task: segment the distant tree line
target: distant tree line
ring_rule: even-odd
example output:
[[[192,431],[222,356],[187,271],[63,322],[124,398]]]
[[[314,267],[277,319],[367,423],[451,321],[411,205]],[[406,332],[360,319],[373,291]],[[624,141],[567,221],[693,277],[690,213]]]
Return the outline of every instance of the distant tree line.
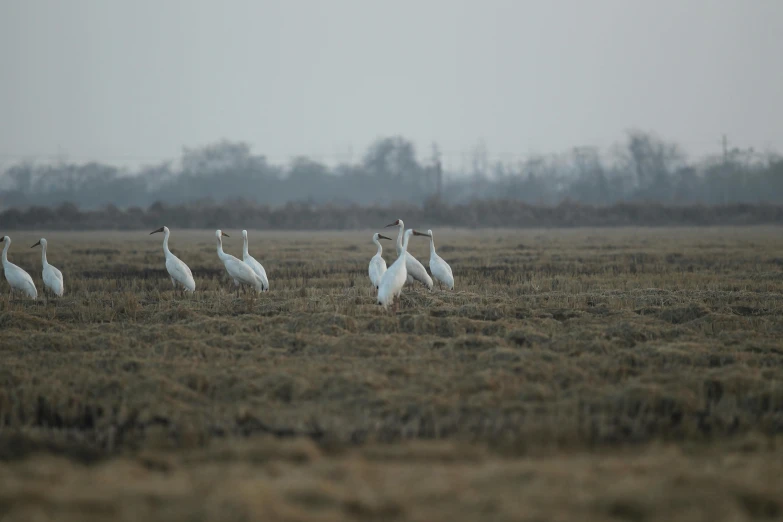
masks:
[[[433,168],[418,161],[413,143],[398,137],[379,139],[371,146],[359,164],[345,164],[332,168],[305,157],[294,158],[288,166],[271,164],[263,155],[254,155],[247,144],[224,141],[195,149],[185,149],[176,169],[172,161],[142,168],[136,172],[125,172],[113,166],[98,163],[42,165],[24,163],[8,167],[0,178],[0,208],[36,206],[54,206],[68,202],[81,208],[96,209],[109,204],[119,208],[146,207],[154,203],[178,204],[206,201],[219,203],[238,198],[262,205],[280,205],[290,202],[329,203],[341,205],[359,203],[368,205],[398,201],[421,202],[436,189],[436,177]]]
[[[605,152],[594,148],[576,148],[562,154],[530,157],[520,162],[490,162],[485,147],[479,147],[461,169],[439,173],[436,149],[429,160],[419,160],[413,143],[401,137],[385,137],[372,144],[359,162],[331,167],[302,156],[285,165],[272,164],[262,155],[253,154],[248,144],[223,141],[196,149],[184,149],[180,161],[157,164],[131,172],[100,163],[17,164],[6,168],[0,176],[0,209],[73,204],[82,209],[99,209],[110,204],[118,209],[147,208],[158,201],[169,206],[203,202],[218,204],[239,198],[256,205],[280,206],[290,202],[339,205],[386,206],[401,203],[420,205],[430,197],[450,205],[479,200],[509,199],[536,205],[557,205],[564,201],[595,205],[639,202],[673,204],[783,203],[783,158],[775,154],[758,154],[752,150],[726,149],[723,154],[689,163],[679,147],[647,133],[630,131],[625,142]]]
[[[165,223],[171,226],[199,228],[238,226],[257,228],[363,228],[393,216],[413,216],[434,226],[567,226],[582,225],[780,223],[780,206],[783,202],[783,158],[775,154],[758,154],[752,150],[726,149],[721,155],[690,163],[678,146],[643,132],[629,132],[626,142],[604,152],[594,148],[577,148],[562,154],[527,158],[520,162],[490,162],[485,147],[477,147],[470,162],[458,171],[442,172],[436,146],[430,160],[420,161],[411,142],[401,137],[381,138],[370,146],[360,162],[329,167],[303,156],[284,166],[270,163],[263,155],[254,155],[247,144],[223,141],[196,149],[185,149],[179,163],[167,162],[130,172],[100,163],[46,165],[30,163],[13,164],[0,175],[0,228],[150,228]]]

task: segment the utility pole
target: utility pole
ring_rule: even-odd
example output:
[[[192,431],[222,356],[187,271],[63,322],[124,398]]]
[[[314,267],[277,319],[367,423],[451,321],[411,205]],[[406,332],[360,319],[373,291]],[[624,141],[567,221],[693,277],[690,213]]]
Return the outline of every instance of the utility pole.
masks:
[[[440,200],[442,192],[442,167],[440,159],[438,158],[435,165],[436,185],[436,191],[438,199]]]
[[[436,196],[439,201],[442,193],[442,176],[441,153],[436,143],[432,143],[432,151],[433,171],[435,179],[436,191]]]

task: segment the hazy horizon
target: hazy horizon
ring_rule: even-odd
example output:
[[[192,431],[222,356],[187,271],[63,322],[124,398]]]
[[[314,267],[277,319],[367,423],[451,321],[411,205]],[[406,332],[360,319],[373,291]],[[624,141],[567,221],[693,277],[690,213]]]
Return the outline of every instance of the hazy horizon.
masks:
[[[60,154],[75,161],[95,160],[115,164],[141,164],[179,157],[183,147],[197,147],[224,139],[245,142],[277,163],[302,153],[324,162],[357,160],[378,136],[401,135],[412,140],[424,157],[435,140],[443,151],[445,168],[459,167],[462,156],[483,140],[493,158],[560,151],[582,145],[605,147],[622,140],[627,129],[652,131],[696,156],[719,151],[721,135],[727,133],[731,145],[783,149],[783,69],[776,66],[783,39],[774,22],[783,19],[782,2],[668,1],[647,5],[616,0],[539,2],[442,0],[402,1],[384,5],[344,0],[327,2],[211,1],[118,2],[33,0],[0,2],[0,122],[0,165],[29,156]]]

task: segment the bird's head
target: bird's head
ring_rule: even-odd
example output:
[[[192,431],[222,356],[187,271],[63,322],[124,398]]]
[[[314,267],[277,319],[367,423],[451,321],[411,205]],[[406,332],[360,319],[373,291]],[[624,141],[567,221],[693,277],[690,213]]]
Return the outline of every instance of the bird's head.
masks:
[[[165,226],[163,226],[151,232],[150,231],[150,235],[157,233],[165,232],[168,231],[167,227]]]
[[[417,230],[410,229],[414,235],[419,236],[430,237],[430,234],[417,231]]]
[[[404,226],[404,222],[402,220],[398,219],[392,223],[388,224],[385,228],[396,226],[398,227],[402,227]]]
[[[223,230],[218,229],[215,234],[218,239],[219,239],[222,237],[230,237],[230,236],[222,231]]]
[[[247,239],[247,230],[242,230],[242,235],[243,239]]]
[[[47,241],[43,238],[42,238],[29,248],[33,248],[40,245],[41,246],[44,248],[46,247],[47,243]]]

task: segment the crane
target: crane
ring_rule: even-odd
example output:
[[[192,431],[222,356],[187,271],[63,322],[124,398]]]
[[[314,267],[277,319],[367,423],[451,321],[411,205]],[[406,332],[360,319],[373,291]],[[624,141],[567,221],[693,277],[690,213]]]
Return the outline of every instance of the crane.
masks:
[[[11,287],[11,295],[15,291],[21,292],[32,299],[37,299],[37,290],[30,275],[18,266],[8,261],[7,252],[11,244],[11,238],[5,235],[2,240],[4,244],[2,255],[2,263],[6,279]]]
[[[58,297],[62,297],[64,292],[64,287],[63,276],[60,270],[47,262],[47,240],[42,238],[29,248],[33,248],[40,245],[42,248],[42,277],[44,284],[44,293],[46,293],[46,289],[49,289],[52,293]]]
[[[413,228],[404,232],[404,240],[402,243],[402,249],[397,259],[386,271],[381,278],[378,291],[377,302],[386,309],[390,304],[394,303],[394,310],[396,312],[399,302],[395,303],[394,302],[395,297],[399,298],[408,276],[406,257],[409,238],[413,232]]]
[[[386,263],[382,256],[382,246],[378,239],[392,240],[390,238],[377,233],[372,236],[372,240],[377,246],[377,252],[370,261],[369,266],[369,278],[377,292],[381,278],[387,269]]]
[[[438,281],[439,286],[444,285],[450,290],[454,290],[454,279],[450,265],[437,254],[434,245],[434,239],[432,230],[428,230],[426,234],[414,230],[414,235],[428,237],[430,241],[430,254],[429,267],[433,277]]]
[[[243,261],[251,267],[251,268],[261,280],[264,285],[264,291],[269,291],[269,284],[265,269],[256,259],[249,254],[248,249],[248,237],[247,230],[242,230],[243,242]]]
[[[414,257],[409,253],[405,254],[407,274],[406,282],[412,284],[415,280],[423,284],[431,291],[433,288],[433,281],[422,264]],[[403,250],[402,243],[404,231],[404,223],[401,219],[397,219],[396,221],[386,226],[386,228],[396,226],[399,228],[396,244],[396,251],[399,256]]]
[[[195,292],[195,282],[191,271],[189,267],[169,250],[168,242],[170,235],[170,230],[164,226],[150,233],[150,235],[162,232],[164,233],[163,246],[166,261],[165,262],[166,269],[170,276],[174,288],[177,289],[178,283],[182,288],[183,296],[185,291]]]
[[[240,285],[247,285],[255,288],[258,293],[262,292],[264,288],[263,282],[256,274],[250,266],[232,255],[225,253],[222,247],[222,237],[231,237],[219,229],[215,233],[217,240],[217,252],[218,256],[223,263],[229,275],[234,281],[237,291],[237,297],[239,297],[239,289]]]

